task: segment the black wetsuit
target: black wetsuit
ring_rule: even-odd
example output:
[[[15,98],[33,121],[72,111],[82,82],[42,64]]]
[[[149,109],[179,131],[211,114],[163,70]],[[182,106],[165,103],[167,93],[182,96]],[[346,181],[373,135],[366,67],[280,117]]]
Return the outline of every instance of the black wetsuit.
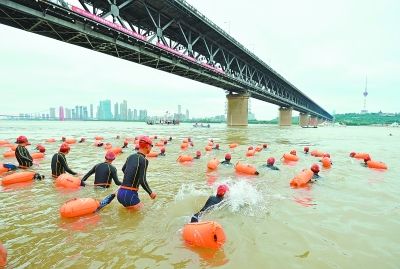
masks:
[[[279,168],[273,165],[265,164],[263,164],[263,167],[270,168],[268,169],[275,170],[281,170]]]
[[[158,156],[166,156],[166,154],[161,152],[160,152]]]
[[[213,206],[221,202],[224,198],[223,196],[218,196],[218,195],[216,196],[210,196],[203,207],[199,212],[195,213],[191,219],[191,223],[200,221],[199,220],[199,215],[205,211],[212,206]]]
[[[53,178],[57,178],[60,175],[66,172],[67,172],[73,175],[74,175],[78,174],[76,173],[69,168],[67,163],[66,158],[64,154],[60,152],[59,152],[55,154],[54,154],[52,158],[51,164],[52,174]]]
[[[116,185],[121,185],[121,183],[118,179],[117,173],[117,169],[112,165],[106,162],[105,162],[95,165],[82,179],[82,181],[86,181],[91,175],[95,173],[95,176],[94,185],[106,188],[110,188],[111,182],[113,179]]]
[[[128,145],[124,145],[120,148],[128,148]]]
[[[321,176],[320,176],[316,173],[315,172],[312,178],[315,182],[316,180],[321,178]]]
[[[193,157],[193,159],[200,159],[202,157],[200,156],[197,156]]]
[[[125,207],[130,207],[139,204],[140,200],[137,193],[140,184],[146,192],[150,195],[152,192],[147,182],[146,175],[148,164],[149,162],[142,153],[138,152],[133,154],[128,157],[125,163],[122,168],[124,175],[123,181],[118,191],[117,196],[118,201]]]
[[[32,166],[33,164],[33,159],[30,154],[29,152],[24,146],[18,145],[15,151],[15,155],[21,169],[22,168],[27,168]]]
[[[231,160],[225,160],[220,163],[227,166],[234,165],[229,161]]]

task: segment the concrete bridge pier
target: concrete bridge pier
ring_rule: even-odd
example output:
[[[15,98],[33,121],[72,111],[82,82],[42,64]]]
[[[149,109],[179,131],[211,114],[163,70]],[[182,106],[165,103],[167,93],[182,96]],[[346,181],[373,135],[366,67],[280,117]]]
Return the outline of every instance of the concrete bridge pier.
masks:
[[[317,126],[318,124],[318,118],[315,116],[311,116],[309,120],[309,125],[312,126]]]
[[[230,126],[247,126],[248,124],[248,100],[250,96],[249,94],[229,94],[226,96],[228,101],[227,110],[227,125]]]
[[[304,126],[308,126],[309,122],[309,115],[306,113],[304,113],[300,112],[299,117],[299,125],[303,127]]]
[[[288,107],[280,107],[279,110],[279,126],[291,126],[292,122],[292,108]]]

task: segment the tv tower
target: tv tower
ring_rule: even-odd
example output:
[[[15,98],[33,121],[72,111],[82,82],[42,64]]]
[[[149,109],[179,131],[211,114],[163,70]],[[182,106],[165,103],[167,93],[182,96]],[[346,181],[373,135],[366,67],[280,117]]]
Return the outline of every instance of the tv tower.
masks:
[[[364,99],[364,103],[363,110],[361,110],[361,113],[368,113],[368,110],[366,108],[366,99],[368,95],[367,86],[367,77],[366,75],[365,89],[363,93]]]

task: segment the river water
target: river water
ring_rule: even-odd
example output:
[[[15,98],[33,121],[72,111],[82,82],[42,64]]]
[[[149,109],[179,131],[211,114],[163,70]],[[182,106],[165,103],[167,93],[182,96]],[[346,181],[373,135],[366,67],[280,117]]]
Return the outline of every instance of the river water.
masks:
[[[400,128],[374,127],[326,127],[315,129],[303,129],[297,126],[285,128],[269,125],[251,125],[246,128],[232,128],[222,124],[212,124],[211,128],[193,128],[190,123],[177,126],[148,126],[143,123],[99,122],[68,122],[0,121],[0,138],[12,141],[19,135],[25,135],[32,141],[31,152],[37,143],[43,143],[46,147],[47,156],[35,170],[45,175],[47,179],[22,187],[0,187],[0,240],[8,250],[8,268],[244,268],[400,268],[400,197],[399,176]],[[50,169],[51,155],[57,151],[60,143],[44,143],[45,138],[55,137],[58,141],[62,136],[78,138],[86,137],[88,142],[74,145],[67,159],[72,169],[83,175],[95,164],[103,160],[105,149],[93,147],[94,136],[100,135],[115,146],[122,146],[124,137],[132,137],[143,134],[174,138],[166,149],[166,157],[151,158],[147,176],[150,187],[159,194],[154,201],[141,189],[139,194],[146,207],[140,212],[131,212],[123,208],[116,199],[99,213],[75,219],[61,219],[58,208],[66,201],[75,197],[90,197],[101,199],[116,189],[115,184],[108,190],[97,190],[89,186],[73,192],[61,192],[54,187]],[[202,207],[208,196],[214,194],[219,183],[229,184],[230,192],[224,205],[203,216],[203,220],[215,220],[223,226],[227,239],[224,247],[217,251],[189,248],[181,239],[181,229],[190,219],[191,215]],[[276,161],[280,171],[259,170],[260,176],[244,176],[236,174],[233,169],[220,166],[217,171],[207,172],[206,163],[214,156],[222,160],[225,152],[232,152],[232,162],[243,161],[260,167],[269,156],[277,158],[295,148],[301,159],[296,165],[289,165]],[[331,153],[333,168],[319,172],[322,178],[308,189],[291,189],[289,180],[300,171],[318,160],[313,157],[301,153],[305,145]],[[182,139],[189,136],[194,140],[194,147],[186,151],[192,155],[197,149],[202,151],[203,157],[189,165],[182,165],[176,162]],[[373,159],[386,162],[389,169],[383,172],[361,167],[360,162],[348,157],[350,151],[370,153]],[[270,147],[251,158],[244,157],[248,146],[268,143]],[[123,175],[120,169],[132,150],[128,149],[114,161],[120,180]],[[221,145],[221,150],[205,154],[204,148],[209,137]],[[241,145],[231,151],[227,145],[235,141]],[[15,159],[4,159],[1,153],[0,162],[15,162]],[[0,153],[6,150],[0,147]]]

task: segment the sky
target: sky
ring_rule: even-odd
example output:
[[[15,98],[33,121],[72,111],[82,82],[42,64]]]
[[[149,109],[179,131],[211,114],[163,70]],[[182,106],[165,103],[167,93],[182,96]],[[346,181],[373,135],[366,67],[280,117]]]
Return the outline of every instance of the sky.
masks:
[[[362,109],[366,75],[368,79],[367,109],[372,112],[400,112],[400,32],[398,27],[400,23],[400,0],[369,1],[359,0],[321,0],[283,0],[279,1],[263,0],[236,1],[220,0],[189,0],[188,2],[243,44],[304,93],[330,113],[358,112]],[[0,90],[2,94],[0,114],[37,113],[48,113],[49,107],[97,104],[104,99],[111,99],[112,103],[127,100],[129,108],[147,109],[150,116],[162,116],[165,111],[176,112],[179,103],[183,111],[190,110],[190,117],[201,117],[225,114],[226,99],[224,90],[103,54],[9,27],[0,24],[1,41],[0,46]],[[276,118],[278,114],[277,106],[251,98],[250,103],[251,110],[259,120]]]

